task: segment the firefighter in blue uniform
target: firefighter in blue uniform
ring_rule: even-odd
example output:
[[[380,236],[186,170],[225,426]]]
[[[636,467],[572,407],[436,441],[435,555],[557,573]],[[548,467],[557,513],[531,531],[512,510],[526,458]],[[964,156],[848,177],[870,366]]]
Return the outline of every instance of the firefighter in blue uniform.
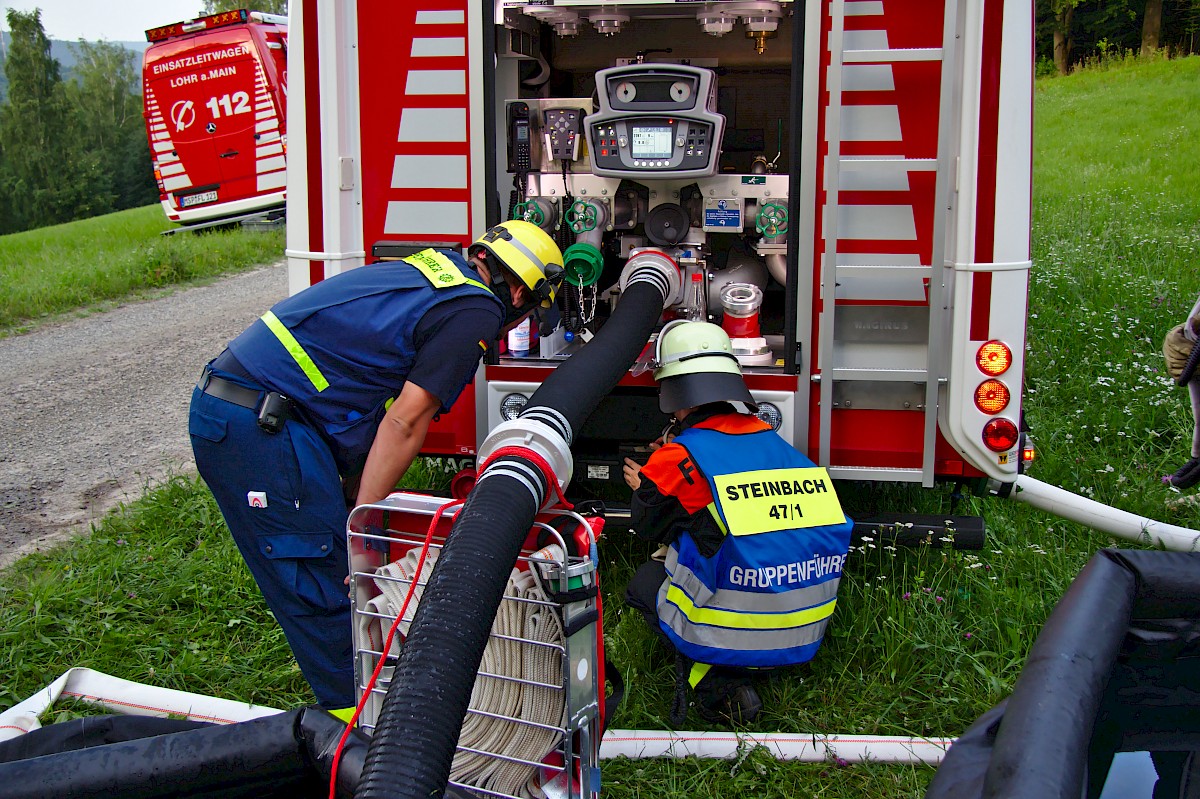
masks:
[[[562,275],[562,251],[544,231],[525,221],[509,221],[493,227],[468,249],[468,259],[452,251],[428,249],[398,261],[378,263],[338,274],[280,302],[235,339],[205,369],[191,400],[189,430],[198,470],[213,493],[243,557],[286,636],[305,677],[322,706],[338,711],[354,705],[351,611],[344,582],[348,572],[345,532],[349,504],[375,503],[391,493],[420,450],[431,419],[449,409],[474,374],[487,345],[538,307],[550,307]]]
[[[627,587],[626,600],[676,652],[676,699],[671,722],[682,725],[687,712],[687,686],[695,690],[695,707],[706,720],[751,723],[762,708],[752,680],[759,670],[808,662],[817,652],[833,609],[853,523],[842,511],[829,476],[750,412],[738,412],[733,402],[757,411],[725,331],[707,322],[669,322],[657,339],[655,379],[660,383],[660,410],[672,414],[680,429],[674,437],[656,442],[645,466],[626,458],[623,468],[625,480],[633,490],[631,527],[643,538],[665,546],[664,558],[643,563]]]

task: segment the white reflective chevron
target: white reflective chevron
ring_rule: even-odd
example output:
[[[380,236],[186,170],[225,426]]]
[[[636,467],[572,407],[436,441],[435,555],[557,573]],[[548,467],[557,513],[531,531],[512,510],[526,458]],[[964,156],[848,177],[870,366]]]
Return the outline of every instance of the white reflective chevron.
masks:
[[[425,24],[433,24],[437,25],[446,24],[461,24],[465,21],[464,16],[464,12],[460,10],[422,10],[417,12],[416,17],[416,24],[420,25]]]
[[[463,155],[396,155],[394,161],[391,183],[391,188],[444,189],[467,189],[467,157]]]
[[[450,108],[406,108],[402,111],[397,142],[463,142],[467,140],[466,121],[466,110],[460,106]]]
[[[460,37],[443,37],[441,38],[415,38],[412,40],[411,57],[460,57],[465,55],[465,40]]]
[[[461,95],[466,93],[466,70],[409,70],[405,92],[409,95]]]
[[[389,201],[383,231],[390,234],[409,234],[463,236],[469,236],[468,202],[402,201]]]

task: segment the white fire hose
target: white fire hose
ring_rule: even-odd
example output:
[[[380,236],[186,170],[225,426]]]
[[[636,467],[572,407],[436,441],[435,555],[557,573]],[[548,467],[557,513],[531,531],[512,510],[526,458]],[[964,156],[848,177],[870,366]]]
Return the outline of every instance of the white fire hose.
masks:
[[[507,796],[543,797],[537,768],[526,763],[540,763],[563,742],[559,729],[566,723],[562,656],[563,630],[532,570],[513,570],[485,649],[469,705],[471,711],[464,722],[450,774],[451,781]],[[376,570],[381,595],[368,602],[367,611],[394,617],[400,608],[419,555],[417,547],[402,558]],[[440,550],[430,549],[411,602],[398,629],[405,636]],[[380,629],[365,630],[361,640],[381,641]],[[364,613],[359,624],[378,627],[381,620]],[[393,641],[391,656],[399,656],[399,643]]]
[[[1019,475],[1008,497],[1024,502],[1047,512],[1121,538],[1172,550],[1188,552],[1200,550],[1200,531],[1161,522],[1117,509],[1025,475]]]

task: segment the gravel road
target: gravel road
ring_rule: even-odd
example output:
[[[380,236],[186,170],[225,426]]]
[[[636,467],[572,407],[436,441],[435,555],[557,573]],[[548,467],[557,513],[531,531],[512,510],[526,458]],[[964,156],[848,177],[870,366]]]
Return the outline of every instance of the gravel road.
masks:
[[[169,475],[194,471],[186,420],[191,391],[204,364],[220,352],[224,345],[287,292],[286,265],[282,262],[201,286],[43,327],[26,334],[0,340],[0,569],[27,554],[83,532],[115,506],[139,498],[148,488]]]

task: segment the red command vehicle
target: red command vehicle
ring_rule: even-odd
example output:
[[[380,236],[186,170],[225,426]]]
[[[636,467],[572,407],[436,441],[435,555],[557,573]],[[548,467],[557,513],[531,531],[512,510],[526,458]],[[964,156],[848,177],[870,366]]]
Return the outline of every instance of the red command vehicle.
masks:
[[[186,225],[241,217],[285,206],[286,173],[287,17],[240,10],[219,13],[148,30],[143,67],[144,114],[162,206],[169,219]]]

